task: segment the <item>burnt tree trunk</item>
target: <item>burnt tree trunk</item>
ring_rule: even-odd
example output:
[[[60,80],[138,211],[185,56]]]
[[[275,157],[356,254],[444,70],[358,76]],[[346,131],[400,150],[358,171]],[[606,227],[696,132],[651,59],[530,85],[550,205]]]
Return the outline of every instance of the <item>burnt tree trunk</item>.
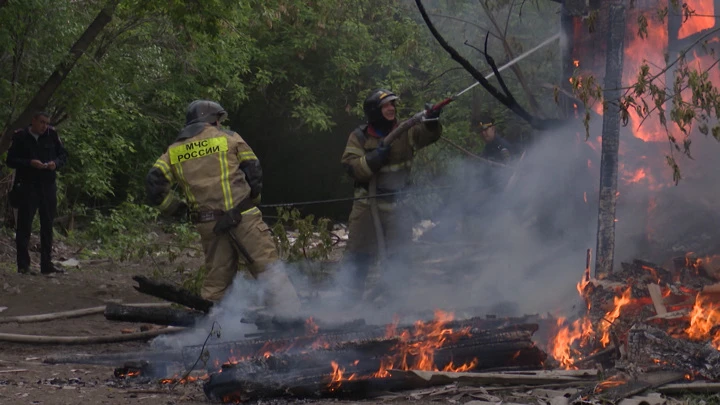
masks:
[[[601,163],[597,241],[595,271],[595,275],[612,273],[614,257],[615,231],[615,219],[617,196],[618,174],[618,159],[620,124],[620,110],[619,101],[621,93],[625,28],[625,6],[621,3],[616,3],[610,6],[609,26],[607,40],[606,67],[604,85],[604,104]]]
[[[135,322],[149,323],[161,325],[182,326],[194,326],[197,321],[203,318],[204,314],[200,312],[187,310],[183,309],[167,308],[139,307],[127,306],[119,304],[109,303],[106,307],[104,314],[105,318],[112,321]]]
[[[96,38],[111,21],[119,0],[111,0],[99,13],[96,17],[74,44],[69,51],[68,55],[57,65],[55,69],[22,112],[8,127],[4,128],[2,135],[0,137],[0,153],[5,152],[9,147],[14,129],[29,125],[35,112],[45,108],[48,102],[76,64],[79,59],[87,50]]]

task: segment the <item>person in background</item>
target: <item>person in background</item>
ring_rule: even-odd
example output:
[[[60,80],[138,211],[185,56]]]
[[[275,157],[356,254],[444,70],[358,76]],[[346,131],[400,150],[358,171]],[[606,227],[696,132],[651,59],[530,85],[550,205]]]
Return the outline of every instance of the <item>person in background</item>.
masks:
[[[480,123],[482,137],[485,143],[485,145],[482,156],[491,160],[502,163],[508,163],[512,158],[514,154],[514,149],[512,145],[500,135],[496,131],[496,127],[493,121],[490,120]]]
[[[29,127],[15,131],[7,156],[7,165],[16,170],[12,193],[13,206],[17,208],[16,243],[18,272],[22,274],[31,274],[31,263],[28,249],[35,212],[39,212],[40,226],[40,270],[42,274],[64,273],[63,269],[56,267],[52,262],[53,232],[53,223],[56,215],[57,203],[56,171],[64,167],[67,161],[67,152],[55,128],[49,125],[50,115],[44,112],[36,112]]]

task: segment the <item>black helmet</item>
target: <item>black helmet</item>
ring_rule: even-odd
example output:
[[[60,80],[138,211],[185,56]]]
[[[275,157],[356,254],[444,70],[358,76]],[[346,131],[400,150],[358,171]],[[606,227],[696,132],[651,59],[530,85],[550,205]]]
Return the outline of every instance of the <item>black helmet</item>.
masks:
[[[227,113],[221,105],[216,102],[207,100],[195,100],[189,104],[186,110],[186,121],[185,125],[188,125],[200,122],[213,123],[217,121],[222,121],[227,117]]]
[[[363,109],[369,123],[374,124],[384,121],[386,121],[382,114],[381,109],[383,105],[399,98],[395,94],[388,90],[382,89],[378,89],[371,92],[369,96],[365,100],[363,104]]]

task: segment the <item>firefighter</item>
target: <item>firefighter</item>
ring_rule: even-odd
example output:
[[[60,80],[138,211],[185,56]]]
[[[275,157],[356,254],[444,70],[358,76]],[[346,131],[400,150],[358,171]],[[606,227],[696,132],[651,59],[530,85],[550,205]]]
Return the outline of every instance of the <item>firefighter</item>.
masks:
[[[496,127],[494,122],[490,120],[480,123],[481,133],[485,142],[485,146],[483,152],[483,156],[491,160],[502,163],[508,163],[512,157],[513,151],[513,146],[500,135],[496,133]]]
[[[53,226],[57,205],[56,171],[63,167],[67,160],[67,152],[55,128],[49,125],[49,113],[37,112],[33,117],[29,127],[15,131],[7,157],[7,165],[16,170],[11,197],[11,204],[17,209],[16,248],[18,273],[31,275],[28,247],[35,212],[39,212],[41,253],[40,258],[40,270],[42,274],[64,273],[63,269],[56,267],[52,262]]]
[[[286,314],[299,310],[300,303],[296,291],[281,264],[270,230],[258,208],[262,186],[262,172],[260,163],[250,146],[234,131],[221,129],[220,124],[228,115],[221,105],[213,101],[197,100],[188,105],[185,126],[167,150],[154,164],[145,179],[149,203],[169,215],[187,208],[191,220],[200,234],[208,272],[201,288],[201,297],[218,302],[225,294],[237,272],[240,259],[247,264],[251,274],[260,284],[261,304],[270,310]],[[171,189],[177,184],[183,193],[187,204],[177,198]]]
[[[376,176],[377,194],[387,194],[400,192],[409,185],[412,163],[416,151],[437,141],[441,137],[442,128],[438,120],[440,111],[432,113],[422,122],[397,137],[391,145],[381,145],[382,139],[390,133],[398,124],[395,102],[399,99],[393,92],[383,89],[371,91],[369,96],[364,100],[363,107],[367,122],[357,128],[350,134],[341,159],[342,164],[354,182],[356,199],[353,204],[349,219],[349,235],[344,262],[352,267],[349,283],[350,302],[356,301],[362,298],[368,273],[377,258],[378,248],[374,224],[370,206],[370,199],[362,198],[368,196],[371,177]],[[412,236],[412,225],[399,195],[378,197],[376,202],[389,256],[397,253],[399,245],[410,241]]]

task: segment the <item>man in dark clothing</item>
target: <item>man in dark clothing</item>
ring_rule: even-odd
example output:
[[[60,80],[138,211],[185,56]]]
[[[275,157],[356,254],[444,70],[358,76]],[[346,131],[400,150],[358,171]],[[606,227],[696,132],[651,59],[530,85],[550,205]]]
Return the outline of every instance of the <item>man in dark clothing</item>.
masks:
[[[488,122],[486,123],[481,123],[482,135],[485,142],[485,147],[483,151],[483,156],[491,160],[502,163],[507,163],[511,159],[513,152],[513,146],[501,136],[496,133],[496,128],[494,122]]]
[[[35,114],[29,127],[15,131],[7,157],[7,166],[16,169],[13,189],[15,206],[18,210],[16,232],[17,264],[19,273],[26,274],[30,273],[30,260],[28,249],[32,225],[36,211],[39,211],[40,223],[41,258],[40,262],[42,274],[61,273],[65,271],[55,267],[51,261],[53,237],[53,223],[56,213],[56,171],[64,166],[67,160],[67,153],[55,129],[49,125],[49,114],[42,112]]]

